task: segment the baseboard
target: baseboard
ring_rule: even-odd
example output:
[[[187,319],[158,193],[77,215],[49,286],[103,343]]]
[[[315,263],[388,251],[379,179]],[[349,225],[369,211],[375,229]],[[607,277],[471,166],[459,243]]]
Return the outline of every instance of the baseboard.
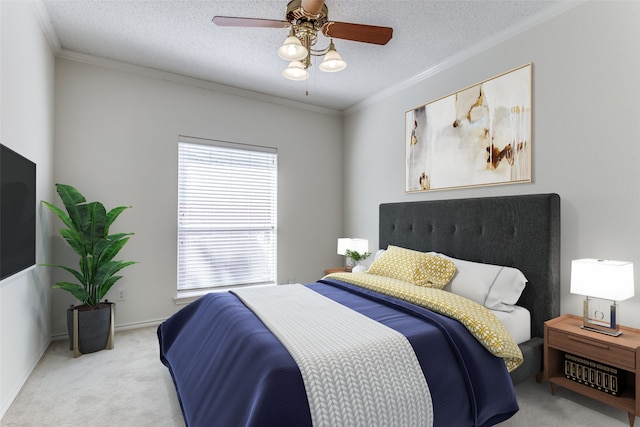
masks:
[[[155,320],[151,320],[138,322],[134,322],[126,324],[118,325],[115,328],[115,332],[123,331],[127,330],[138,329],[148,327],[158,326],[167,319],[157,319]],[[50,341],[60,341],[58,340],[68,339],[68,334],[65,332],[62,333],[52,334]]]

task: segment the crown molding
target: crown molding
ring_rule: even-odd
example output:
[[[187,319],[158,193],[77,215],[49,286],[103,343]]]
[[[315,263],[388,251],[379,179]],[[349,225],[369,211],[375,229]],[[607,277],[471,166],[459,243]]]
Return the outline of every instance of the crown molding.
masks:
[[[234,87],[155,69],[89,55],[61,49],[56,57],[73,61],[102,67],[138,75],[190,86],[217,92],[284,106],[329,115],[340,116],[341,112],[337,110],[290,100],[249,90]]]
[[[417,75],[395,85],[342,111],[344,116],[351,114],[368,107],[378,102],[431,77],[451,67],[471,58],[512,38],[520,34],[552,19],[589,0],[579,0],[577,1],[563,1],[518,24],[508,28],[503,31],[485,39],[450,57],[444,61],[432,67]]]
[[[61,45],[53,27],[51,20],[42,0],[38,0],[31,2],[32,7],[42,31],[44,34],[55,57],[61,50]]]

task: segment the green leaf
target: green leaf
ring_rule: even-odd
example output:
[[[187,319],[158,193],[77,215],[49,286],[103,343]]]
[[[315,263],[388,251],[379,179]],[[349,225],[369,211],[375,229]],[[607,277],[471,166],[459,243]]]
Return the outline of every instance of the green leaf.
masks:
[[[86,286],[87,284],[85,275],[78,271],[70,267],[62,265],[54,264],[41,264],[44,266],[49,266],[58,268],[63,269],[75,276],[82,285]]]
[[[42,203],[55,213],[66,226],[71,229],[74,228],[74,224],[70,218],[66,213],[56,206],[48,202],[44,201],[42,201]]]
[[[109,261],[109,262],[102,264],[96,273],[95,282],[101,285],[107,282],[109,278],[122,269],[128,266],[137,263],[132,261]]]
[[[123,276],[114,276],[115,273],[128,266],[137,263],[131,261],[127,262],[121,261],[111,261],[101,265],[95,276],[96,290],[96,297],[98,301],[102,299],[117,280],[118,280]]]
[[[122,276],[113,276],[106,280],[100,288],[100,294],[98,297],[98,301],[102,300],[111,288],[118,280],[122,278]]]
[[[76,298],[85,304],[89,296],[85,289],[81,286],[77,284],[68,282],[57,282],[52,288],[59,288],[67,291],[71,293]]]
[[[345,255],[353,260],[358,262],[367,258],[372,254],[369,252],[363,252],[362,254],[356,251],[355,251],[348,249],[346,250],[345,251]]]
[[[111,261],[128,241],[130,237],[126,237],[134,233],[119,233],[121,234],[112,235],[100,241],[96,246],[94,250],[94,256],[99,257],[101,262],[106,262]]]
[[[61,235],[78,255],[85,256],[87,253],[85,245],[81,235],[75,230],[71,229],[61,229],[59,231]]]
[[[125,210],[131,207],[129,206],[122,206],[111,209],[106,215],[106,218],[105,235],[109,235],[109,229],[111,225],[120,214]]]
[[[106,210],[102,204],[98,202],[93,202],[86,205],[88,214],[87,221],[87,226],[83,234],[88,253],[94,253],[94,246],[107,235],[105,234],[106,226]]]
[[[57,192],[62,200],[69,217],[77,229],[82,230],[82,226],[83,222],[81,218],[86,217],[86,198],[72,186],[63,184],[56,184]]]

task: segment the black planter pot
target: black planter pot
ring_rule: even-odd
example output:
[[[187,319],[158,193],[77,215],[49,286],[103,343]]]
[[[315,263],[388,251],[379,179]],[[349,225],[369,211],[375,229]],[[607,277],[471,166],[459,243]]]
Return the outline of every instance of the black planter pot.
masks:
[[[101,304],[98,308],[90,309],[83,305],[72,307],[67,310],[67,319],[68,331],[70,342],[70,349],[74,351],[74,357],[78,357],[82,354],[92,353],[105,349],[113,349],[114,317],[115,303],[106,302]]]

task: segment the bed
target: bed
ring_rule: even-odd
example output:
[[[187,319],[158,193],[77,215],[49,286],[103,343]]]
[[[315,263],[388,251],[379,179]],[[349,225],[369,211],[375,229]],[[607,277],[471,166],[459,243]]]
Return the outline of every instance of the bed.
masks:
[[[530,334],[518,344],[523,360],[509,373],[507,359],[488,352],[460,321],[373,289],[343,281],[340,275],[329,276],[304,286],[276,286],[271,300],[258,292],[210,294],[185,307],[158,327],[160,358],[170,371],[187,425],[255,426],[358,425],[452,425],[489,426],[505,420],[518,410],[513,385],[542,371],[542,348],[543,322],[559,315],[560,198],[555,194],[533,195],[381,204],[379,214],[379,247],[385,249],[392,247],[447,256],[464,261],[518,268],[528,281],[517,304],[530,312]],[[348,309],[343,315],[374,321],[395,339],[401,334],[398,348],[404,347],[404,338],[415,351],[416,364],[429,385],[423,395],[420,379],[409,375],[409,362],[396,372],[389,361],[402,357],[388,352],[396,351],[396,345],[362,351],[328,369],[310,368],[299,361],[298,349],[309,344],[285,348],[291,337],[269,329],[281,322],[298,323],[283,314],[297,303],[289,296],[294,293],[313,298],[313,303],[300,304],[307,308],[328,300]],[[326,393],[320,397],[306,396],[305,387],[332,376],[332,369],[336,370],[335,384],[317,386]],[[364,365],[378,363],[379,382],[370,372],[346,385],[349,374]],[[394,391],[374,405],[360,407],[370,396],[363,397],[347,387],[361,387],[365,395]],[[293,333],[314,341],[323,341],[314,328]],[[352,322],[336,316],[335,330],[350,329],[341,326]],[[272,302],[261,308],[252,305],[266,299]],[[314,310],[308,309],[303,318],[314,318]],[[422,405],[422,395],[430,400],[427,410]],[[357,411],[344,406],[352,399]],[[333,315],[318,320],[329,325]],[[308,378],[319,371],[321,379]],[[275,319],[262,317],[270,311]]]

